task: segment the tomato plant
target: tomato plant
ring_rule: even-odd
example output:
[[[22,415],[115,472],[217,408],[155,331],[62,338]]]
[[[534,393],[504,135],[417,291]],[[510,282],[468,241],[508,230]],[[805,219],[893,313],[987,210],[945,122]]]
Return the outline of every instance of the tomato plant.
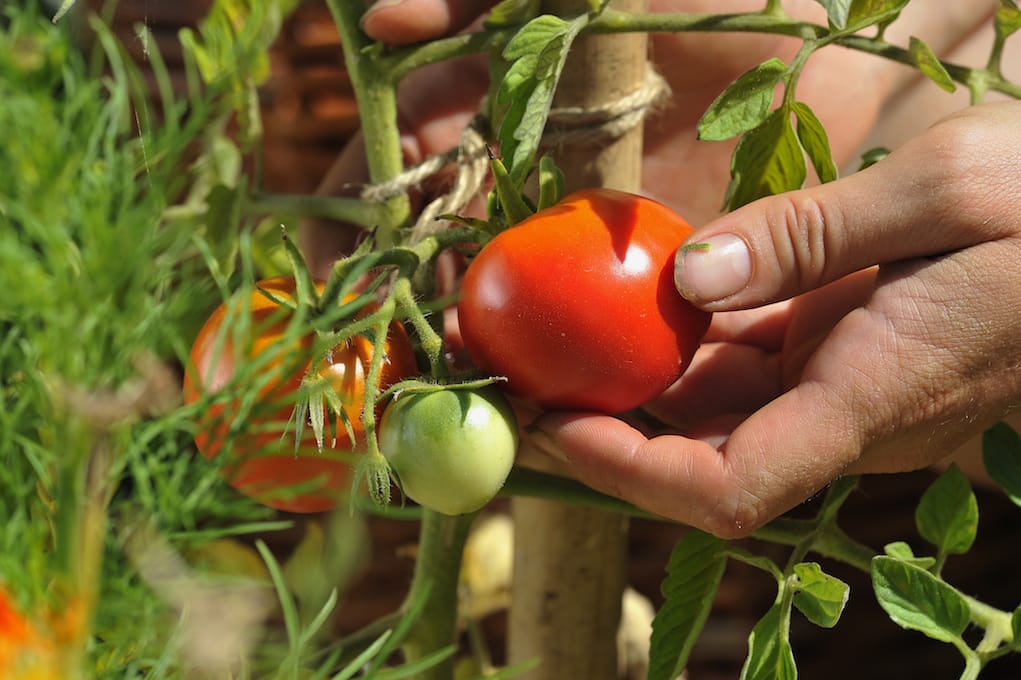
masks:
[[[332,509],[351,478],[351,455],[356,452],[365,433],[360,419],[365,398],[366,379],[373,352],[372,342],[360,335],[334,348],[318,366],[318,373],[339,396],[345,415],[336,417],[332,437],[328,436],[320,452],[311,429],[305,427],[296,456],[293,418],[296,401],[312,360],[313,334],[305,334],[292,341],[287,327],[294,315],[257,289],[249,295],[244,313],[248,315],[248,329],[229,313],[230,303],[221,304],[209,317],[194,342],[184,384],[185,402],[194,403],[205,395],[240,390],[236,380],[244,361],[254,366],[259,378],[256,404],[244,416],[245,402],[235,394],[224,400],[213,400],[194,439],[200,452],[210,459],[220,454],[237,418],[245,419],[234,436],[231,460],[223,468],[224,475],[236,489],[274,508],[292,512],[317,512]],[[396,322],[390,325],[378,387],[384,388],[417,372],[411,342],[403,326]],[[288,276],[259,281],[258,287],[282,299],[295,299],[295,281]]]
[[[502,486],[512,467],[518,442],[516,421],[508,401],[494,388],[479,389],[446,389],[397,395],[385,409],[379,429],[380,449],[396,473],[407,496],[424,507],[449,515],[465,514],[479,509],[495,496]]]
[[[655,397],[678,378],[689,363],[709,323],[710,315],[688,304],[674,289],[672,269],[675,250],[693,230],[679,215],[655,201],[627,193],[604,189],[588,189],[571,194],[559,203],[528,218],[498,235],[482,249],[466,271],[458,313],[461,334],[469,355],[482,370],[507,378],[507,391],[550,409],[593,410],[612,414],[634,408]]]

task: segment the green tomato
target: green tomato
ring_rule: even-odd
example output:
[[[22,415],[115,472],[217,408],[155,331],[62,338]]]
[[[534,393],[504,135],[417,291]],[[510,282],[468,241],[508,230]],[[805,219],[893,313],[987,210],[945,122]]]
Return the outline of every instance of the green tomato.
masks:
[[[465,514],[478,510],[493,498],[503,485],[512,467],[518,443],[518,433],[514,414],[507,400],[494,389],[448,389],[439,391],[402,394],[393,399],[384,412],[379,431],[380,448],[397,475],[406,495],[424,507],[449,515]]]

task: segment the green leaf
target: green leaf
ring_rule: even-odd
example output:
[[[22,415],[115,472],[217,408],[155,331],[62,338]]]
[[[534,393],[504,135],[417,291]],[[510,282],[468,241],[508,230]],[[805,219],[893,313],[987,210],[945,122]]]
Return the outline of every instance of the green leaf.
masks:
[[[827,12],[829,23],[836,28],[842,29],[846,26],[852,0],[817,0],[817,2],[825,8]]]
[[[52,18],[52,22],[55,24],[59,22],[72,8],[76,1],[77,0],[63,0],[63,1],[57,11]]]
[[[727,561],[725,554],[726,542],[707,533],[692,529],[675,547],[667,566],[668,574],[661,587],[665,602],[653,620],[648,680],[675,680],[685,667],[692,648],[708,616]]]
[[[372,659],[379,653],[392,633],[392,630],[386,630],[367,647],[348,663],[343,668],[341,671],[331,677],[331,680],[350,680],[360,673],[368,663]]]
[[[582,15],[567,21],[551,15],[543,15],[527,22],[508,43],[503,52],[503,57],[512,62],[497,90],[497,103],[506,106],[498,131],[501,153],[509,162],[508,172],[515,182],[520,183],[528,172],[542,136],[557,84],[573,40],[588,21],[588,15]]]
[[[1013,0],[999,0],[999,6],[995,15],[994,23],[995,32],[999,39],[1004,40],[1012,34],[1021,28],[1021,11]]]
[[[794,573],[798,578],[792,603],[815,625],[826,628],[832,628],[840,618],[849,596],[849,586],[839,579],[824,573],[818,563],[801,563],[794,566]]]
[[[862,161],[859,170],[863,170],[877,163],[882,160],[890,154],[890,150],[884,147],[875,147],[862,153]]]
[[[796,102],[793,107],[797,122],[797,134],[802,147],[812,163],[820,182],[824,183],[836,180],[838,176],[838,171],[834,162],[826,130],[808,105],[801,102]]]
[[[1021,438],[1015,430],[1005,423],[1001,422],[991,427],[983,434],[982,445],[983,462],[987,472],[1005,491],[1010,499],[1017,505],[1021,507]]]
[[[565,193],[565,179],[563,173],[550,156],[543,156],[539,163],[539,187],[538,210],[542,210],[559,202]]]
[[[182,46],[194,62],[205,83],[223,85],[227,91],[231,106],[238,114],[239,137],[246,147],[262,136],[257,87],[265,82],[270,76],[269,48],[276,40],[288,15],[296,9],[299,0],[216,0],[196,31],[189,28],[182,29],[179,36]]]
[[[707,141],[718,141],[728,139],[754,129],[763,123],[769,114],[777,84],[784,80],[788,66],[778,58],[772,58],[760,64],[741,75],[708,107],[698,124],[698,138]]]
[[[761,126],[745,134],[736,146],[731,163],[731,182],[728,188],[727,205],[731,210],[762,197],[800,188],[803,184],[806,176],[806,167],[803,152],[791,124],[788,109],[781,108],[774,111]]]
[[[956,91],[956,85],[938,57],[924,41],[913,36],[909,40],[909,51],[919,70],[934,82],[942,89],[948,92]]]
[[[878,24],[887,25],[894,21],[910,0],[852,0],[850,5],[844,30],[851,34],[869,26]]]
[[[963,554],[969,550],[976,537],[978,522],[978,510],[977,501],[967,478],[956,465],[951,465],[924,493],[915,512],[915,519],[920,534],[923,538],[936,546],[941,554]]]
[[[749,652],[740,676],[740,680],[795,680],[797,676],[796,666],[789,640],[788,632],[784,627],[790,623],[782,604],[778,603],[773,605],[754,627],[749,637]]]
[[[884,548],[884,553],[889,556],[899,560],[927,570],[937,562],[934,557],[916,557],[912,549],[906,542],[900,541],[887,544]]]
[[[1020,606],[1014,610],[1011,619],[1011,627],[1013,639],[1013,646],[1017,649],[1021,649],[1021,606]]]
[[[517,224],[531,216],[533,212],[524,199],[518,184],[513,181],[502,161],[495,157],[491,159],[491,168],[494,179],[496,193],[499,200],[499,204],[509,226]]]
[[[926,570],[891,557],[877,555],[872,562],[871,571],[874,590],[879,603],[893,621],[904,628],[921,632],[931,638],[950,643],[958,642],[970,619],[970,612],[967,602],[959,592]]]
[[[496,28],[513,26],[525,23],[538,15],[541,7],[541,0],[503,0],[491,9],[484,23],[487,28]]]

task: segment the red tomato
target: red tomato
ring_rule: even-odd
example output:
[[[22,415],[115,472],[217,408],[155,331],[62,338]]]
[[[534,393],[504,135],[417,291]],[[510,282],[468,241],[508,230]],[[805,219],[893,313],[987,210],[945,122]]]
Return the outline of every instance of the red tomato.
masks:
[[[694,230],[681,217],[657,202],[631,194],[605,189],[581,190],[499,234],[483,248],[465,272],[458,312],[460,331],[467,351],[478,367],[490,374],[507,377],[506,390],[548,409],[581,410],[615,413],[638,407],[663,392],[685,370],[709,325],[710,315],[685,302],[673,285],[674,252]]]
[[[232,427],[241,429],[233,435],[233,458],[221,469],[233,487],[269,506],[291,512],[318,512],[331,509],[350,482],[352,455],[359,450],[364,433],[361,421],[368,369],[373,355],[372,343],[361,336],[335,348],[318,370],[339,396],[356,439],[352,442],[339,416],[334,424],[335,441],[327,434],[322,453],[318,450],[311,428],[306,425],[299,452],[295,457],[294,423],[290,423],[301,381],[310,366],[311,334],[285,345],[291,314],[256,290],[251,294],[246,312],[250,315],[251,333],[240,336],[234,330],[237,316],[229,317],[226,303],[217,308],[202,327],[191,351],[191,362],[184,381],[185,402],[192,404],[204,395],[230,388],[242,362],[259,363],[256,379],[260,382],[256,401],[242,423],[236,423],[244,403],[242,398],[215,402],[205,414],[195,438],[197,449],[209,459],[219,454]],[[386,356],[378,384],[382,389],[417,372],[411,341],[402,325],[393,322],[385,344]],[[290,276],[259,281],[258,286],[282,298],[294,298],[295,284]]]

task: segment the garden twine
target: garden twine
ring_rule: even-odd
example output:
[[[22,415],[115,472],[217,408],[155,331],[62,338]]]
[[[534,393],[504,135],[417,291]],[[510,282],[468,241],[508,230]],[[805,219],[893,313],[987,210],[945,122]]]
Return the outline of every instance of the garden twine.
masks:
[[[479,191],[488,171],[489,151],[480,130],[485,127],[485,119],[477,117],[463,130],[459,146],[444,153],[433,156],[401,173],[389,181],[365,187],[361,193],[362,200],[378,203],[403,194],[452,163],[456,163],[457,171],[450,191],[430,202],[422,211],[412,229],[410,241],[414,243],[445,228],[440,215],[459,213]],[[593,108],[568,107],[550,109],[542,142],[543,148],[555,148],[569,145],[606,143],[617,139],[640,124],[653,109],[667,98],[670,92],[669,84],[648,64],[642,87],[618,99]]]

